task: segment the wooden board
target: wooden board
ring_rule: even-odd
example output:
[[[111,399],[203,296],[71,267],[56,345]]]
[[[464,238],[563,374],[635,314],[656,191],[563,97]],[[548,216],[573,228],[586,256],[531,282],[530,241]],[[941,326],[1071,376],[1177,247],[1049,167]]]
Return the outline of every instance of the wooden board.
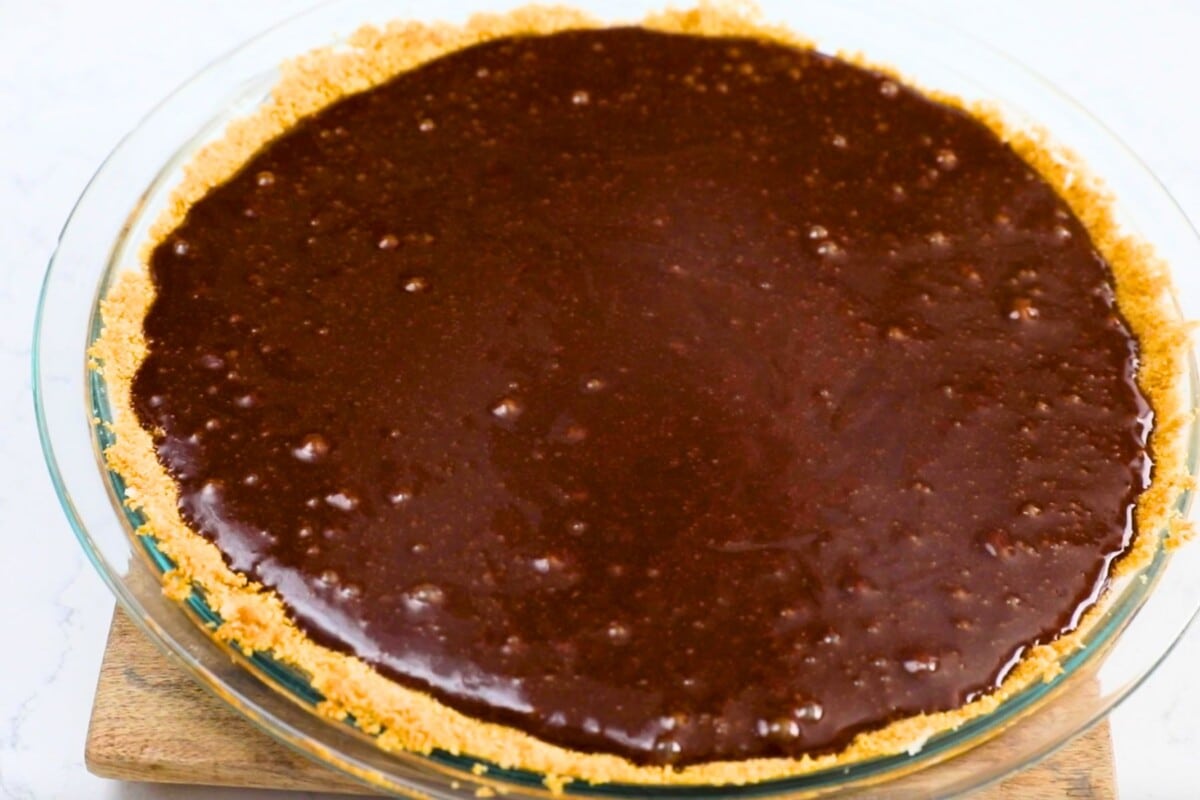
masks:
[[[165,659],[119,610],[114,617],[101,669],[84,753],[89,770],[100,776],[122,780],[367,794],[362,787],[295,753],[254,728]],[[1102,723],[1038,766],[976,795],[976,800],[1035,800],[1057,798],[1108,800],[1116,797],[1111,741],[1107,723]]]

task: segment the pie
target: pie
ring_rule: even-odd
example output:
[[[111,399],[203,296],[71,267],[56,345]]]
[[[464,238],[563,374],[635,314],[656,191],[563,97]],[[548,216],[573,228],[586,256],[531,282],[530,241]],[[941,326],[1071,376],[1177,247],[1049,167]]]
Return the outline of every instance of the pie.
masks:
[[[1112,581],[1143,566],[1172,530],[1169,511],[1185,480],[1179,389],[1186,333],[1169,308],[1165,268],[1114,224],[1106,196],[1046,137],[1007,126],[996,113],[914,88],[886,69],[820,53],[792,34],[716,9],[656,15],[638,27],[603,27],[570,10],[529,9],[456,27],[403,24],[357,32],[350,46],[298,58],[264,107],[200,153],[146,246],[145,270],[127,275],[103,300],[104,332],[93,352],[118,411],[108,460],[173,568],[163,580],[178,598],[198,591],[223,621],[213,636],[247,650],[266,651],[308,675],[328,718],[352,721],[389,750],[458,752],[563,780],[721,784],[765,780],[910,750],[1055,674],[1101,613]]]

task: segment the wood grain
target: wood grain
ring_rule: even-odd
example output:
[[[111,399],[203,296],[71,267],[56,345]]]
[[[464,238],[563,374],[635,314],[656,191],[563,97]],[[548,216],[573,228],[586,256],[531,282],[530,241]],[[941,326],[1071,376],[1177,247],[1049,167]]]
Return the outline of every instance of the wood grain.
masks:
[[[87,767],[96,775],[120,780],[369,794],[363,787],[297,754],[252,727],[163,657],[122,612],[115,612],[100,673],[85,751]],[[1038,766],[976,795],[974,800],[1110,800],[1116,797],[1111,741],[1107,723],[1102,723]]]

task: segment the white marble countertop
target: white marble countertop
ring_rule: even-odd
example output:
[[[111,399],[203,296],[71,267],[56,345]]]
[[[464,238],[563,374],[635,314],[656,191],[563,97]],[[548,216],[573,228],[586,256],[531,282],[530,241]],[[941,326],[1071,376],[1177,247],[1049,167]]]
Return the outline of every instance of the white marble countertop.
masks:
[[[127,785],[94,778],[83,767],[83,745],[96,675],[112,607],[110,596],[76,545],[46,477],[33,426],[28,362],[36,293],[59,228],[90,175],[115,143],[153,104],[202,65],[259,30],[310,5],[312,0],[105,0],[0,0],[0,333],[0,409],[0,565],[0,639],[20,646],[0,670],[0,796],[15,798],[266,798],[273,793]],[[952,0],[903,0],[917,12],[941,17],[990,41],[1050,78],[1103,120],[1146,161],[1194,220],[1200,220],[1200,46],[1200,4],[1190,0],[1008,0],[1002,3],[965,3]],[[1193,629],[1162,668],[1113,717],[1119,786],[1124,799],[1200,797],[1200,694],[1192,686],[1200,665],[1200,630]],[[1177,281],[1190,317],[1200,319],[1200,264],[1176,264]]]

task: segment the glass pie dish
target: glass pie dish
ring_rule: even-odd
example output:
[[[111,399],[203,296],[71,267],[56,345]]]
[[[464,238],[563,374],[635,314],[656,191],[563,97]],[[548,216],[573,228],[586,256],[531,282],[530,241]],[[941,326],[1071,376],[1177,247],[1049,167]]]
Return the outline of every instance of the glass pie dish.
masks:
[[[421,9],[383,0],[341,0],[297,17],[220,59],[172,95],[120,144],[88,185],[64,230],[43,288],[35,335],[34,384],[40,436],[59,498],[85,550],[130,615],[165,652],[256,725],[292,747],[381,790],[403,795],[466,796],[483,787],[521,796],[544,796],[549,792],[542,774],[506,769],[440,751],[428,755],[385,753],[350,723],[335,723],[310,712],[322,699],[302,675],[264,653],[245,654],[217,644],[204,629],[218,620],[199,594],[180,605],[162,595],[160,576],[171,564],[151,539],[137,534],[142,518],[119,502],[125,487],[101,460],[114,412],[103,377],[87,368],[87,349],[99,333],[98,305],[118,275],[138,267],[139,250],[187,163],[231,121],[248,114],[270,97],[281,61],[316,47],[333,44],[364,23],[426,16]],[[1107,594],[1099,621],[1085,633],[1085,647],[1063,660],[1061,675],[1012,695],[993,712],[929,740],[918,750],[795,777],[741,786],[679,787],[568,783],[566,794],[634,796],[851,796],[885,787],[889,797],[944,796],[975,789],[1038,760],[1102,717],[1141,682],[1178,639],[1200,604],[1200,557],[1195,548],[1160,549],[1146,567],[1122,580]],[[829,52],[862,52],[925,86],[997,105],[1013,123],[1054,131],[1103,178],[1118,199],[1115,211],[1126,230],[1153,244],[1167,263],[1184,263],[1200,254],[1200,241],[1162,187],[1104,128],[1038,77],[964,36],[866,3],[815,2],[762,9],[765,19],[784,23]],[[652,8],[622,3],[582,4],[601,19],[636,21]],[[1195,365],[1188,361],[1187,405],[1195,409],[1198,389]],[[437,12],[453,20],[478,9],[465,2]],[[1188,428],[1188,471],[1196,473],[1196,430]],[[1182,495],[1177,511],[1191,513],[1191,493]]]

